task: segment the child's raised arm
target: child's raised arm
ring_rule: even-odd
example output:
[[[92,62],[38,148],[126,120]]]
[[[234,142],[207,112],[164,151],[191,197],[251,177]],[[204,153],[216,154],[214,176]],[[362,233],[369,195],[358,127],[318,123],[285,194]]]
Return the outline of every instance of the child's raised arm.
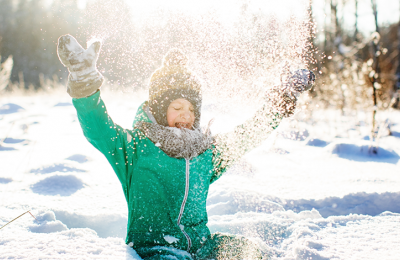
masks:
[[[59,37],[58,44],[58,56],[63,65],[68,68],[70,74],[68,78],[67,91],[73,99],[73,103],[77,111],[79,121],[84,134],[87,140],[96,148],[103,153],[110,163],[124,187],[125,192],[130,182],[130,177],[127,175],[129,167],[134,167],[135,155],[134,151],[135,147],[133,132],[125,129],[114,123],[108,114],[104,103],[101,98],[99,89],[103,82],[103,77],[96,67],[96,62],[100,52],[101,44],[99,41],[92,43],[88,49],[84,50],[74,37],[67,35]]]
[[[254,116],[243,124],[236,127],[233,132],[216,136],[216,140],[214,150],[213,162],[215,169],[215,174],[210,182],[212,182],[219,178],[227,169],[231,165],[236,162],[247,152],[259,145],[262,141],[266,140],[273,130],[278,127],[283,118],[293,116],[298,96],[303,92],[311,89],[315,79],[315,75],[310,70],[299,70],[290,76],[288,81],[280,86],[272,89],[266,96],[265,103],[261,109],[256,112]]]

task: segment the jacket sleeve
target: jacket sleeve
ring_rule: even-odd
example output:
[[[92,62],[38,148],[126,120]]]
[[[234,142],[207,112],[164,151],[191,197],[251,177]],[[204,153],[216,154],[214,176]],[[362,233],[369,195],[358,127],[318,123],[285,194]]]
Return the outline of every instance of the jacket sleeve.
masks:
[[[260,145],[262,141],[266,140],[273,130],[277,128],[282,120],[283,116],[281,114],[272,112],[266,105],[262,109],[258,110],[254,116],[243,124],[236,127],[233,132],[226,133],[215,137],[215,144],[213,147],[213,158],[214,174],[211,179],[211,183],[218,179],[228,168],[236,162],[247,152]]]
[[[124,189],[125,195],[129,186],[130,186],[132,170],[137,160],[137,155],[134,153],[136,142],[132,131],[124,129],[113,122],[111,118],[108,114],[104,103],[100,96],[100,91],[97,91],[96,93],[88,97],[73,99],[73,104],[77,111],[79,121],[84,134],[87,140],[105,156],[113,168],[121,183]]]

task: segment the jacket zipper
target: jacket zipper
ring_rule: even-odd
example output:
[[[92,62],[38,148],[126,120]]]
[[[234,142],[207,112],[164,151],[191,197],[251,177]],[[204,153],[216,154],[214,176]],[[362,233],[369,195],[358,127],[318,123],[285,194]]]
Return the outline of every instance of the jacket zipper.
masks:
[[[189,161],[190,160],[185,158],[186,164],[186,169],[185,173],[186,177],[185,192],[184,198],[181,205],[180,212],[178,217],[177,224],[180,229],[187,239],[188,245],[187,251],[189,251],[192,245],[191,240],[189,236],[184,230],[184,226],[180,224],[181,220],[184,210],[188,195],[189,189],[189,174],[190,172]]]

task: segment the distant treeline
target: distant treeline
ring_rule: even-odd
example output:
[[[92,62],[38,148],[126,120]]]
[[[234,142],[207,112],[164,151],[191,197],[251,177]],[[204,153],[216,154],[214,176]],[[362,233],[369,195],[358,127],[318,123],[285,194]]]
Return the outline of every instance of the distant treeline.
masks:
[[[104,74],[111,82],[125,80],[124,83],[130,80],[126,75],[136,79],[136,86],[144,80],[155,69],[155,65],[151,65],[142,79],[143,69],[137,71],[138,75],[132,75],[132,61],[127,62],[121,54],[118,58],[113,53],[118,53],[118,49],[123,41],[125,49],[129,49],[127,40],[132,38],[134,29],[129,18],[129,9],[123,0],[109,1],[88,1],[86,8],[78,8],[78,0],[21,0],[17,1],[9,0],[0,0],[0,50],[1,62],[5,61],[10,55],[13,57],[14,63],[10,79],[12,83],[22,82],[25,87],[32,85],[36,88],[41,88],[46,79],[65,80],[68,75],[67,69],[62,66],[57,57],[57,41],[60,36],[66,34],[71,34],[86,48],[85,44],[95,32],[104,37],[102,32],[107,26],[106,21],[108,16],[123,17],[120,21],[120,28],[113,28],[117,30],[107,32],[106,46],[103,51],[114,52],[111,54],[101,55],[98,64]],[[120,8],[116,10],[110,7],[111,4]],[[147,62],[138,61],[139,65]]]
[[[33,1],[29,0],[11,1],[13,0],[0,0],[0,53],[2,61],[13,55],[14,65],[11,76],[11,82],[24,81],[27,87],[30,83],[36,87],[40,87],[40,77],[51,78],[55,75],[62,78],[66,76],[67,72],[57,59],[56,50],[56,45],[58,37],[64,33],[77,33],[77,28],[79,27],[80,15],[83,12],[77,8],[77,1],[53,0],[50,6],[45,6],[45,1],[37,0]]]

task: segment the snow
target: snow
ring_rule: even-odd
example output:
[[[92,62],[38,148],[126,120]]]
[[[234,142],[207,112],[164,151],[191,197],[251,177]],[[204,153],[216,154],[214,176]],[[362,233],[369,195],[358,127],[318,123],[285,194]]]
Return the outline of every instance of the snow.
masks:
[[[16,104],[10,103],[6,104],[2,104],[2,106],[0,108],[0,114],[9,114],[18,112],[22,110],[24,110],[24,108]]]
[[[313,111],[312,117],[307,117],[307,111],[299,112],[294,119],[285,119],[268,140],[249,153],[210,188],[207,204],[210,232],[224,232],[243,235],[256,242],[274,259],[397,259],[400,252],[400,167],[399,162],[400,144],[400,111],[378,112],[378,121],[390,120],[392,135],[385,133],[380,136],[378,154],[370,154],[367,149],[370,141],[364,139],[369,133],[368,113],[361,112],[357,115],[342,116],[340,111]],[[0,259],[140,259],[136,252],[124,243],[127,219],[127,207],[121,187],[111,167],[103,156],[85,140],[79,125],[74,107],[69,105],[71,101],[66,92],[56,92],[31,95],[5,95],[0,98],[0,162],[0,227],[29,209],[37,220],[26,214],[0,230]],[[103,89],[102,96],[114,121],[126,128],[130,127],[138,107],[146,97],[144,93],[116,93]],[[238,109],[219,111],[216,105],[204,99],[203,124],[215,116],[215,123],[210,127],[213,133],[228,131],[249,117],[249,109]],[[167,241],[175,242],[173,237],[165,237]]]
[[[39,223],[29,226],[29,230],[32,232],[37,233],[48,233],[57,232],[61,231],[68,230],[67,226],[60,221],[55,219],[55,215],[54,212],[47,212],[37,217],[37,221],[35,221]]]
[[[172,236],[168,235],[165,236],[164,237],[164,238],[167,242],[171,244],[176,242],[180,240]]]
[[[47,177],[34,184],[30,186],[32,192],[43,195],[52,195],[69,196],[76,192],[84,187],[84,183],[80,179],[73,175],[55,175],[53,176]]]
[[[328,142],[317,138],[315,139],[309,139],[306,144],[307,145],[311,146],[324,147],[328,144]]]
[[[354,160],[358,160],[363,161],[367,158],[374,161],[379,162],[397,163],[399,159],[399,155],[391,149],[386,149],[382,147],[379,147],[376,154],[372,153],[369,148],[369,142],[362,142],[365,144],[360,145],[349,143],[334,143],[329,145],[326,149],[330,151],[331,153],[336,154],[340,157],[349,159]]]
[[[37,169],[33,169],[29,171],[32,173],[39,173],[43,174],[55,172],[72,172],[70,171],[77,172],[85,172],[85,170],[80,169],[73,167],[70,166],[64,163],[58,163],[50,165],[44,166],[43,166]],[[78,162],[85,162],[80,158],[76,158],[72,156],[68,158],[65,159],[70,160],[78,160]]]
[[[83,163],[87,162],[91,160],[90,158],[84,155],[79,154],[75,154],[65,159],[68,160],[75,161],[79,163]]]
[[[0,183],[6,184],[13,181],[12,180],[11,178],[4,178],[0,177]]]

